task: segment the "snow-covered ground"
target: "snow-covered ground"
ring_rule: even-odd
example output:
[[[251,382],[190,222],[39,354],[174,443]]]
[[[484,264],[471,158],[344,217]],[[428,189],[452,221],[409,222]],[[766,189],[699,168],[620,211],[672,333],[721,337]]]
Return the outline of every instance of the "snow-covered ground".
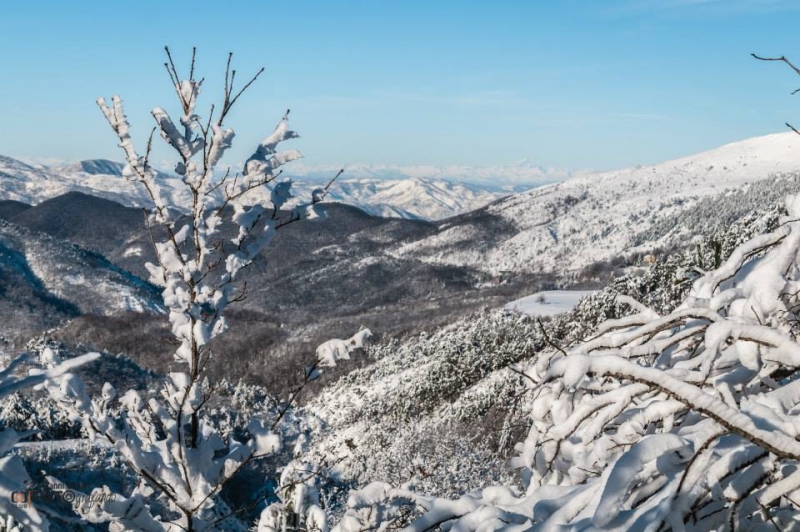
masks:
[[[561,314],[570,310],[584,297],[594,292],[593,291],[567,290],[555,290],[538,292],[511,302],[504,306],[505,310],[516,312],[533,316],[551,316]]]

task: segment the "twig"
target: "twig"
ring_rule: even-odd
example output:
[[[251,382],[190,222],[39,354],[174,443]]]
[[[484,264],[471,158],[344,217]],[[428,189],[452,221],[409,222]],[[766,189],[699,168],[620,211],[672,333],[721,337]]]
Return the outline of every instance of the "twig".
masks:
[[[542,322],[540,318],[537,318],[537,322],[541,329],[542,334],[547,344],[561,353],[565,356],[567,356],[566,351],[552,341],[546,331]]]
[[[800,68],[797,67],[792,63],[785,56],[775,57],[766,57],[760,56],[754,53],[751,53],[751,56],[758,60],[765,61],[776,61],[783,62],[789,66],[796,73],[800,76]]]

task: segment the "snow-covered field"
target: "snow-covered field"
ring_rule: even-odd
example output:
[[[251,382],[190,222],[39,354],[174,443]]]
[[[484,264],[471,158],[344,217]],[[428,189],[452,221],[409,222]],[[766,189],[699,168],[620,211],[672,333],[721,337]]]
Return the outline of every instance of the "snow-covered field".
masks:
[[[567,290],[555,290],[538,292],[511,302],[504,306],[505,310],[516,312],[532,316],[551,316],[561,314],[570,310],[584,297],[593,293],[593,291]]]

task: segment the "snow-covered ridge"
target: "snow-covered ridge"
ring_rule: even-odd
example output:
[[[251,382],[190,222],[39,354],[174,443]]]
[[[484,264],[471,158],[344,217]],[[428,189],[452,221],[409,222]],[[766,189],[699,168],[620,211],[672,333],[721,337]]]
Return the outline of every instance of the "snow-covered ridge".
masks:
[[[141,207],[149,204],[146,194],[131,182],[121,176],[120,165],[111,161],[88,161],[62,166],[47,167],[40,165],[35,166],[4,156],[0,156],[0,200],[13,200],[31,204],[37,204],[45,200],[54,198],[69,192],[79,192],[112,200],[127,206]],[[189,199],[188,195],[176,186],[179,182],[165,174],[159,174],[165,195],[175,201],[185,201]]]
[[[563,181],[571,177],[588,173],[584,170],[575,170],[537,165],[526,158],[510,164],[485,166],[449,165],[441,166],[427,165],[354,164],[345,166],[347,179],[357,179],[401,181],[415,179],[456,182],[488,189],[509,192],[517,192],[550,183]],[[336,174],[340,167],[329,165],[306,165],[302,161],[292,166],[292,174],[309,180],[322,180]]]
[[[433,262],[457,265],[473,264],[492,272],[513,271],[549,271],[579,268],[627,251],[643,251],[664,243],[659,241],[649,242],[637,249],[631,247],[632,237],[652,227],[661,220],[690,208],[701,199],[744,188],[751,184],[778,174],[800,172],[800,136],[793,133],[783,133],[748,139],[695,155],[659,164],[578,176],[565,181],[507,197],[489,206],[484,213],[502,222],[507,229],[488,237],[470,217],[455,224],[445,224],[437,235],[405,245],[397,253],[417,257]],[[690,231],[701,232],[703,227],[692,227]]]
[[[480,186],[456,183],[443,180],[433,180],[417,178],[395,180],[363,179],[346,179],[336,183],[328,195],[328,201],[336,201],[358,207],[375,216],[433,220],[438,220],[474,210],[507,195],[503,191],[485,189]],[[293,186],[296,196],[308,196],[314,187],[309,181],[297,180]]]
[[[330,191],[327,201],[336,201],[358,207],[375,216],[438,220],[475,210],[509,194],[563,179],[573,174],[568,171],[540,167],[523,161],[512,165],[476,168],[464,166],[437,167],[433,166],[355,165],[347,168],[346,172]],[[3,156],[0,160],[0,173],[13,177],[0,183],[0,199],[11,199],[34,204],[70,191],[78,191],[114,200],[127,206],[147,206],[147,198],[140,190],[121,176],[122,164],[113,161],[93,160],[72,163],[30,165]],[[304,166],[298,163],[286,174],[294,180],[294,191],[297,196],[306,197],[316,188],[327,183],[339,168],[323,166]],[[177,177],[162,172],[159,177],[167,195],[176,205],[190,198],[182,198],[183,191]],[[265,188],[260,199],[268,201],[269,193]]]

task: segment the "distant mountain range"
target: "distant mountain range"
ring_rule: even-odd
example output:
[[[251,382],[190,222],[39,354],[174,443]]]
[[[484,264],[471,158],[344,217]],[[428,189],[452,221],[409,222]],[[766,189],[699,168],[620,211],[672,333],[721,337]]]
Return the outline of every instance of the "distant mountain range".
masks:
[[[124,205],[133,206],[141,206],[149,204],[145,193],[121,175],[121,164],[110,161],[89,161],[58,167],[46,167],[36,166],[8,157],[0,156],[0,199],[17,201],[33,205],[69,192],[79,192],[111,200]],[[181,201],[183,190],[174,188],[175,181],[164,173],[161,178],[166,196],[173,200]]]
[[[425,165],[404,165],[368,164],[346,165],[345,170],[346,179],[397,181],[422,179],[426,180],[455,182],[486,189],[513,193],[550,183],[559,182],[574,176],[587,173],[586,170],[577,171],[569,169],[549,167],[535,164],[526,158],[510,164],[487,166],[447,165],[449,166]],[[318,180],[329,178],[340,169],[335,166],[309,166],[300,161],[291,169],[293,174],[305,179]]]
[[[357,207],[374,216],[437,221],[430,228],[400,242],[389,251],[393,257],[446,266],[469,268],[491,276],[509,272],[535,273],[573,271],[623,253],[642,252],[681,241],[685,236],[702,231],[704,227],[691,227],[674,220],[705,198],[738,192],[777,175],[792,175],[800,171],[800,136],[793,133],[782,133],[735,142],[700,154],[655,165],[575,176],[560,182],[509,195],[509,182],[477,185],[414,177],[400,180],[385,180],[362,177],[341,180],[332,188],[329,199]],[[73,191],[104,197],[132,208],[148,204],[141,191],[121,176],[122,165],[107,160],[85,161],[76,164],[39,168],[0,156],[0,198],[34,204]],[[160,174],[165,193],[177,203],[188,202],[177,178]],[[316,184],[310,170],[299,167],[308,177],[296,181],[297,196],[308,196]],[[528,175],[546,179],[546,171],[522,162],[516,167],[530,169]],[[430,168],[429,174],[442,176],[446,170]],[[385,172],[398,173],[397,167],[385,167]],[[452,167],[448,172],[457,173],[464,168]],[[268,190],[259,191],[265,202]],[[357,167],[356,172],[367,172],[366,167]]]
[[[375,216],[430,220],[439,220],[474,210],[509,194],[495,189],[441,180],[434,180],[415,178],[399,180],[365,179],[347,179],[337,183],[331,189],[327,199],[357,207]],[[303,180],[297,180],[294,185],[295,194],[299,197],[309,197],[314,186]]]
[[[569,171],[544,168],[522,161],[513,165],[480,168],[461,166],[438,167],[422,166],[357,165],[350,167],[330,191],[327,200],[355,206],[375,216],[431,220],[439,220],[474,210],[507,195],[564,179],[572,175]],[[144,206],[149,203],[141,190],[122,177],[123,164],[106,160],[90,160],[67,164],[33,165],[6,157],[0,157],[0,197],[35,204],[70,191],[77,191],[109,199],[127,206]],[[296,197],[308,197],[313,189],[328,182],[339,169],[334,167],[311,167],[300,164],[288,169],[287,175],[293,179]],[[159,177],[165,193],[176,205],[189,200],[176,176],[163,172]],[[264,189],[260,199],[267,200],[270,192]]]

